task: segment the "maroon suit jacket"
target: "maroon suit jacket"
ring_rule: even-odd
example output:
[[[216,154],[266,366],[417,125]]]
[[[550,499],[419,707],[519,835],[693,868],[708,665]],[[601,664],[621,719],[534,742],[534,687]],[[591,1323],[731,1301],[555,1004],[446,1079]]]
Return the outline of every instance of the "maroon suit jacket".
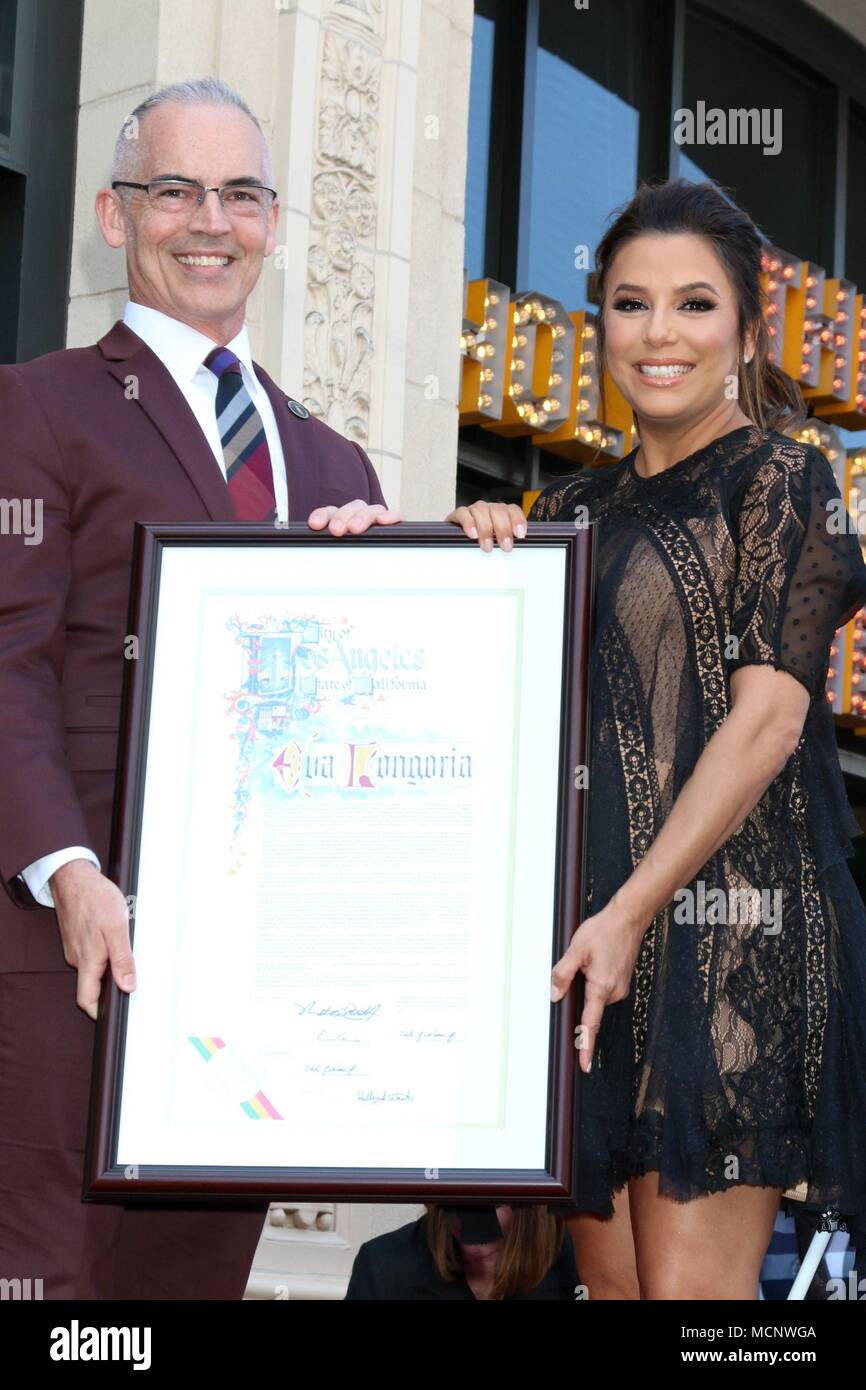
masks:
[[[134,523],[230,522],[236,519],[223,476],[196,419],[167,369],[137,335],[119,321],[94,347],[55,352],[19,366],[0,366],[0,498],[42,499],[43,543],[26,546],[21,535],[0,534],[0,875],[7,893],[0,893],[0,972],[66,969],[54,912],[39,906],[17,877],[21,869],[44,855],[73,844],[91,847],[107,870]],[[257,364],[255,369],[273,404],[286,464],[290,522],[304,522],[316,506],[341,505],[356,498],[385,502],[375,472],[363,450],[314,417],[298,418],[275,383]],[[124,386],[129,377],[137,378],[137,399]]]

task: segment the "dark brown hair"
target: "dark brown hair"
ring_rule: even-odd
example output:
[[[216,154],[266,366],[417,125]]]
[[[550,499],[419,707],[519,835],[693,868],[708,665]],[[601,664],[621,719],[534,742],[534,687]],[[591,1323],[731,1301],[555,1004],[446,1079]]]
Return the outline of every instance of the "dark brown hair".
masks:
[[[539,1284],[553,1264],[561,1249],[565,1232],[565,1221],[562,1215],[550,1211],[547,1205],[513,1205],[497,1265],[494,1285],[491,1297],[497,1299],[510,1295],[527,1294]],[[428,1245],[439,1273],[443,1279],[449,1281],[463,1275],[464,1269],[459,1247],[451,1231],[451,1216],[443,1206],[432,1204],[427,1206],[425,1222]]]
[[[618,250],[643,233],[690,233],[708,238],[731,280],[738,303],[738,321],[741,350],[747,329],[755,328],[755,351],[748,365],[739,360],[739,404],[743,412],[762,429],[782,430],[802,423],[807,412],[799,386],[768,358],[769,339],[764,314],[765,297],[760,280],[763,242],[751,218],[712,182],[694,182],[682,177],[641,183],[633,198],[620,210],[598,244],[595,255],[594,296],[598,303],[597,344],[601,419],[605,418],[604,380],[605,340],[603,308],[607,275]]]

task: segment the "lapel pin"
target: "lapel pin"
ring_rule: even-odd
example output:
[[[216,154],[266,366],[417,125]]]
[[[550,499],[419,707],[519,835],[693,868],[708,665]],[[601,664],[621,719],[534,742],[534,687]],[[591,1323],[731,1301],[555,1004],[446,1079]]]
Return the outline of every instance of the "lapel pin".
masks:
[[[289,408],[295,415],[301,419],[309,418],[310,411],[299,402],[291,398],[287,398],[287,404]]]

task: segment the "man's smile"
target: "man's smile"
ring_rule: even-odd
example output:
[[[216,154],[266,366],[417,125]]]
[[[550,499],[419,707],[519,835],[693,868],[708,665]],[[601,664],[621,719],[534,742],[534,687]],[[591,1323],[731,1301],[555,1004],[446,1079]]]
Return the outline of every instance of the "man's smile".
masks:
[[[226,254],[220,253],[174,253],[174,260],[185,268],[197,271],[203,270],[208,271],[221,270],[230,265],[234,258]]]

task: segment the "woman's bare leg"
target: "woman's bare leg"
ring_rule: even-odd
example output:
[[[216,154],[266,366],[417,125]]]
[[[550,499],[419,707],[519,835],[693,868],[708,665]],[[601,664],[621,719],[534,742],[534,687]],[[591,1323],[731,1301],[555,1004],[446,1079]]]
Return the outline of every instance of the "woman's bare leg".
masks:
[[[613,1195],[614,1215],[608,1219],[587,1212],[577,1212],[566,1217],[566,1223],[572,1236],[579,1281],[587,1288],[589,1300],[640,1300],[640,1294],[629,1206],[628,1185]]]
[[[772,1233],[783,1189],[742,1185],[680,1203],[658,1193],[658,1171],[629,1180],[629,1201],[641,1298],[647,1300],[757,1300],[760,1270]]]

